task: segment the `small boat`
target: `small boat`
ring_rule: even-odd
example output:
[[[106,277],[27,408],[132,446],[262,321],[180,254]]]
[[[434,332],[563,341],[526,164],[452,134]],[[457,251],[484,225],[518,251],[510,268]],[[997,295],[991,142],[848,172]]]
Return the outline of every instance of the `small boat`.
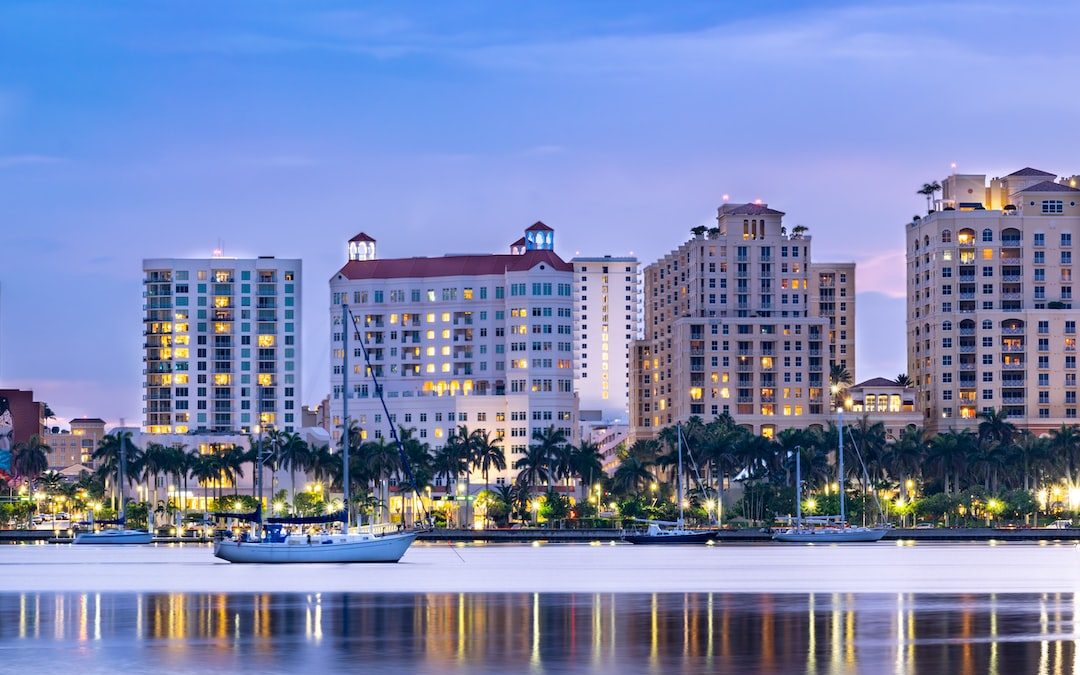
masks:
[[[152,534],[144,530],[126,529],[126,510],[123,492],[124,479],[126,470],[126,443],[123,431],[117,431],[120,442],[120,456],[117,469],[117,484],[120,495],[120,511],[117,519],[95,522],[92,515],[88,524],[92,529],[95,525],[118,525],[118,529],[104,529],[79,533],[75,538],[73,543],[83,545],[94,545],[147,544],[152,543]]]
[[[106,529],[94,532],[84,532],[77,535],[74,540],[74,544],[92,544],[96,545],[107,544],[147,544],[152,543],[152,534],[146,531],[122,529]]]
[[[705,543],[716,538],[717,532],[713,530],[692,530],[681,527],[677,522],[651,521],[645,533],[625,534],[622,539],[633,544],[694,544]],[[672,525],[666,528],[661,525]]]
[[[677,500],[679,505],[679,516],[677,522],[648,520],[649,525],[645,532],[637,532],[623,535],[623,540],[633,544],[696,544],[705,543],[714,539],[717,534],[717,530],[694,530],[685,528],[682,481],[682,449],[683,441],[680,424],[677,428],[678,434]]]
[[[793,543],[845,543],[876,542],[882,539],[886,532],[886,527],[850,527],[845,518],[845,497],[843,488],[839,492],[840,516],[823,516],[802,518],[801,448],[796,446],[796,517],[794,526],[778,530],[771,536],[774,541]],[[839,418],[838,476],[842,486],[844,478],[843,447],[843,424],[841,411]]]
[[[286,564],[291,563],[397,563],[419,534],[419,530],[391,530],[377,532],[374,526],[353,533],[351,526],[349,463],[348,364],[348,335],[352,331],[345,329],[343,354],[343,409],[342,478],[344,507],[342,511],[324,516],[291,516],[265,519],[267,524],[263,523],[261,504],[262,488],[261,471],[257,471],[259,502],[254,512],[247,514],[213,514],[254,522],[257,535],[255,539],[223,540],[215,543],[214,556],[232,563]],[[416,482],[405,451],[386,405],[378,379],[371,363],[362,337],[359,341],[377,395],[383,406],[390,428],[390,434],[396,445],[409,482],[417,493]],[[329,524],[335,522],[342,522],[342,533],[294,534],[283,533],[283,525]],[[343,326],[349,326],[351,313],[344,303],[342,309]],[[261,467],[263,445],[259,442],[257,460]],[[357,334],[361,334],[353,315],[352,323]]]

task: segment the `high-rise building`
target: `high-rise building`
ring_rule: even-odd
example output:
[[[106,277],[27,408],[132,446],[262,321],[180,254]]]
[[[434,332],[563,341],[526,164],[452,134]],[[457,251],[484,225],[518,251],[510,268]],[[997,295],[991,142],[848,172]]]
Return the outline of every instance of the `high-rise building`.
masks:
[[[301,384],[301,260],[266,257],[247,259],[216,257],[205,259],[144,259],[144,430],[150,433],[227,432],[252,432],[259,426],[292,432],[301,425],[298,397]]]
[[[105,433],[105,421],[98,418],[75,418],[70,421],[70,430],[47,430],[42,440],[51,448],[48,459],[50,469],[59,470],[78,465],[94,468],[93,454]]]
[[[574,269],[574,353],[575,387],[579,397],[580,413],[583,422],[627,420],[629,400],[629,349],[638,332],[638,260],[633,257],[575,257],[570,262]]]
[[[1015,424],[1040,432],[1077,421],[1076,313],[1073,309],[1073,239],[1080,234],[1080,176],[1059,179],[1053,174],[1030,167],[988,181],[985,175],[950,175],[942,181],[943,194],[927,217],[915,219],[904,228],[907,257],[907,338],[909,373],[918,389],[918,406],[927,428],[932,431],[975,426],[979,412],[1002,409]]]
[[[842,365],[854,378],[855,308],[855,272],[853,263],[815,263],[811,257],[811,238],[801,226],[788,231],[782,222],[783,213],[760,203],[723,205],[719,208],[716,228],[696,228],[694,237],[644,270],[644,338],[631,347],[631,423],[633,439],[653,436],[663,427],[698,415],[706,420],[728,412],[737,423],[767,436],[780,429],[824,423],[831,409],[829,372],[832,365]]]
[[[459,426],[487,431],[493,438],[501,438],[508,469],[489,473],[490,484],[508,484],[516,474],[512,464],[524,455],[534,433],[554,426],[575,443],[577,436],[577,402],[573,386],[573,267],[554,252],[554,231],[538,222],[505,254],[462,255],[384,259],[375,256],[375,240],[361,233],[348,244],[349,260],[330,281],[332,338],[331,407],[335,443],[340,437],[343,417],[343,339],[348,331],[349,368],[348,372],[349,418],[360,426],[365,438],[389,438],[387,421],[364,363],[360,338],[365,341],[374,374],[379,378],[393,423],[414,431],[415,437],[438,450]],[[347,303],[356,324],[343,325],[342,305]],[[483,487],[484,477],[476,473],[471,481],[474,490]],[[436,491],[446,488],[436,479]]]

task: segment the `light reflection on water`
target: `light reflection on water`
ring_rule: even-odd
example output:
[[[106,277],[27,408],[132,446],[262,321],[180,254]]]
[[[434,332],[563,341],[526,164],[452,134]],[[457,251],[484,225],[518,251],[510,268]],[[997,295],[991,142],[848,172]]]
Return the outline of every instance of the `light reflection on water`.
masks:
[[[254,668],[267,672],[363,667],[411,672],[696,672],[702,670],[774,673],[898,673],[921,672],[1058,674],[1077,672],[1080,637],[1074,627],[1080,604],[1073,594],[935,595],[911,594],[355,594],[73,593],[0,593],[0,657],[9,672],[55,672],[59,663],[81,672],[212,671]]]

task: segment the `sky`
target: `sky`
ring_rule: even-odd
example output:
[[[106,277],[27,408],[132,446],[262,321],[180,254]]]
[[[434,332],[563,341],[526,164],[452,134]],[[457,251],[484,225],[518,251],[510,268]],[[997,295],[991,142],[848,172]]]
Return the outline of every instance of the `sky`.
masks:
[[[725,193],[735,202],[760,199],[811,230],[814,258],[858,262],[857,380],[905,372],[903,227],[926,205],[915,189],[956,170],[995,176],[1029,165],[1063,175],[1079,172],[1080,136],[1070,130],[1080,110],[1075,82],[1080,4],[1009,2],[848,3],[462,2],[425,3],[260,2],[6,2],[0,4],[0,387],[32,388],[63,419],[80,416],[141,420],[141,259],[148,257],[207,257],[220,240],[229,256],[269,255],[303,258],[303,403],[316,404],[329,390],[328,280],[345,260],[345,241],[361,230],[378,239],[381,257],[503,251],[538,219],[554,228],[562,256],[634,253],[647,264],[685,240],[692,226],[711,223]]]

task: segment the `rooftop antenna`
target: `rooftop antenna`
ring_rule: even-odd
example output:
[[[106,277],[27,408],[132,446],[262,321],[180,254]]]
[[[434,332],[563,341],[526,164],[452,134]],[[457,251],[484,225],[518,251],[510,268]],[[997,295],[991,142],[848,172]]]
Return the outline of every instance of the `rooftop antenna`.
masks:
[[[217,242],[217,246],[213,250],[213,258],[220,258],[224,256],[224,247],[223,240],[219,238]]]

